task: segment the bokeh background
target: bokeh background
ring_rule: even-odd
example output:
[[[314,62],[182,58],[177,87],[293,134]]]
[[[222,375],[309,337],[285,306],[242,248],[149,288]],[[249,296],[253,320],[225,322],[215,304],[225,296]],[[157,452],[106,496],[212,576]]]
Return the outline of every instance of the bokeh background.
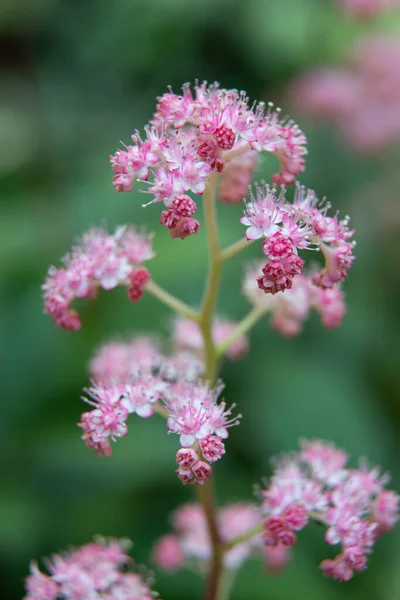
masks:
[[[167,515],[180,503],[191,500],[193,489],[182,486],[174,475],[177,442],[156,419],[131,421],[130,434],[115,445],[113,457],[100,459],[81,442],[76,424],[82,411],[81,389],[87,382],[86,365],[96,347],[108,338],[146,332],[167,337],[171,315],[151,297],[133,306],[122,289],[102,295],[95,304],[82,303],[83,330],[75,334],[57,330],[43,313],[40,287],[48,267],[69,249],[74,238],[91,226],[105,221],[111,228],[124,222],[145,223],[157,231],[155,244],[159,259],[150,265],[156,281],[190,303],[198,304],[206,268],[203,233],[186,240],[172,240],[158,224],[159,207],[140,208],[142,198],[135,192],[117,195],[112,188],[108,155],[151,117],[156,98],[171,83],[177,92],[183,82],[198,78],[249,91],[250,97],[273,101],[297,119],[309,138],[308,167],[301,180],[350,216],[357,231],[357,260],[346,285],[348,313],[340,330],[327,331],[313,315],[299,339],[285,340],[270,329],[265,318],[251,334],[251,352],[241,363],[223,365],[227,399],[238,404],[244,416],[241,426],[232,431],[225,459],[216,468],[219,501],[251,500],[254,484],[270,472],[270,455],[295,448],[300,436],[329,438],[352,453],[354,465],[361,455],[393,472],[392,486],[399,491],[400,376],[399,263],[400,241],[399,148],[393,147],[377,156],[358,156],[329,126],[295,112],[287,87],[294,76],[314,65],[336,64],[351,43],[367,31],[393,29],[400,19],[393,14],[362,23],[341,14],[332,0],[286,0],[282,2],[227,0],[114,0],[110,2],[67,0],[2,0],[0,8],[0,125],[2,150],[0,158],[1,211],[0,232],[1,311],[0,528],[0,597],[9,600],[21,599],[29,560],[90,540],[96,534],[132,537],[136,561],[148,564],[152,542],[169,528]],[[331,555],[318,527],[301,534],[293,562],[280,575],[269,577],[260,561],[249,562],[240,573],[233,598],[288,600],[303,598],[334,600],[339,598],[393,600],[400,597],[400,536],[397,530],[378,542],[368,570],[345,585],[324,578],[317,567],[321,559]],[[248,310],[240,291],[243,260],[252,256],[252,247],[227,266],[219,307],[221,314],[239,320]],[[201,582],[191,572],[170,576],[157,574],[157,588],[165,600],[199,599]],[[222,238],[228,244],[244,233],[238,221],[241,206],[220,206]],[[275,166],[273,157],[264,159],[258,176],[268,179]]]

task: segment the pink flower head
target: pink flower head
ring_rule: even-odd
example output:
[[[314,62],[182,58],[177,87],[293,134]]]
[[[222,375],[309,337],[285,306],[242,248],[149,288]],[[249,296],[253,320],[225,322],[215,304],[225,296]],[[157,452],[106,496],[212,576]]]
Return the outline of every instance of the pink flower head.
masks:
[[[320,566],[325,574],[339,580],[344,581],[351,579],[355,571],[363,571],[367,565],[367,557],[371,552],[379,534],[393,527],[397,520],[398,496],[393,492],[382,489],[388,478],[381,476],[378,469],[367,470],[364,466],[358,470],[346,468],[347,454],[328,443],[320,440],[302,440],[301,451],[281,460],[277,465],[274,473],[265,490],[261,492],[261,510],[265,518],[263,540],[270,547],[291,546],[297,541],[294,532],[304,528],[311,518],[326,526],[325,541],[331,545],[341,545],[341,553],[333,560],[324,560]]]
[[[168,413],[168,426],[171,431],[180,435],[180,442],[183,448],[189,448],[198,440],[202,440],[211,435],[219,436],[225,440],[228,436],[228,429],[233,426],[239,424],[240,416],[231,417],[233,406],[228,409],[224,401],[218,403],[218,397],[224,387],[220,384],[214,389],[210,389],[209,384],[193,383],[178,383],[170,387],[164,395],[163,402]]]
[[[65,266],[59,269],[51,266],[43,286],[44,296],[45,312],[50,315],[57,326],[69,330],[75,330],[81,328],[79,316],[71,307],[72,302],[77,298],[95,298],[99,288],[109,290],[119,285],[129,286],[130,278],[138,269],[142,262],[153,258],[154,254],[151,247],[151,237],[139,232],[133,227],[119,227],[112,236],[103,229],[92,229],[81,238],[70,254],[64,257],[63,261]]]
[[[307,143],[304,135],[294,123],[280,118],[280,111],[270,105],[266,113],[263,103],[251,105],[245,93],[220,89],[217,83],[211,85],[195,83],[193,93],[188,83],[183,86],[181,96],[170,90],[158,99],[156,111],[150,125],[146,126],[144,137],[137,132],[132,137],[133,144],[117,152],[110,160],[114,174],[114,186],[117,191],[132,191],[135,180],[148,183],[147,192],[154,198],[149,202],[163,202],[168,210],[162,213],[161,223],[170,229],[172,237],[184,238],[198,231],[199,223],[189,215],[181,215],[182,221],[177,220],[176,200],[183,197],[190,198],[186,193],[203,194],[207,183],[213,173],[221,173],[221,200],[230,203],[238,203],[245,195],[247,186],[257,165],[256,155],[263,151],[275,153],[281,165],[280,173],[274,176],[277,183],[293,183],[299,173],[303,171]]]
[[[219,382],[214,390],[200,379],[204,367],[193,354],[181,351],[169,357],[163,356],[154,342],[148,338],[137,338],[130,342],[105,344],[90,363],[93,383],[83,400],[91,406],[93,410],[83,413],[79,426],[83,431],[82,438],[87,446],[93,448],[98,455],[110,456],[112,452],[110,442],[127,435],[128,430],[126,422],[131,413],[143,418],[151,417],[156,412],[162,412],[167,418],[166,426],[169,432],[177,433],[180,437],[181,448],[176,455],[178,466],[177,473],[183,483],[202,484],[213,473],[209,464],[218,460],[226,453],[223,440],[227,438],[229,428],[239,423],[241,415],[232,417],[233,404],[229,409],[224,401],[217,401],[224,386]]]
[[[265,238],[261,247],[268,259],[257,279],[258,287],[266,293],[273,294],[291,289],[295,278],[303,272],[304,260],[298,256],[298,251],[321,249],[325,259],[325,267],[313,275],[314,284],[324,289],[331,288],[344,280],[354,259],[352,238],[354,231],[348,228],[348,217],[340,221],[337,216],[331,217],[327,215],[330,204],[320,203],[314,192],[297,185],[292,205],[286,198],[286,190],[282,188],[277,198],[275,189],[265,185],[257,188],[256,198],[251,194],[241,222],[247,226],[246,237],[250,240]],[[323,317],[330,326],[338,324],[343,314],[343,307],[338,296],[333,294],[320,299],[322,303],[336,305],[331,312],[323,313]]]
[[[24,600],[56,600],[61,597],[66,600],[88,599],[95,600],[99,598],[110,600],[114,598],[125,600],[148,600],[153,599],[153,594],[145,581],[137,574],[126,570],[125,565],[131,566],[132,562],[125,550],[126,541],[106,540],[99,538],[96,542],[85,545],[62,555],[54,555],[49,564],[50,576],[41,573],[34,563],[31,567],[31,574],[26,578],[25,585],[27,593]]]

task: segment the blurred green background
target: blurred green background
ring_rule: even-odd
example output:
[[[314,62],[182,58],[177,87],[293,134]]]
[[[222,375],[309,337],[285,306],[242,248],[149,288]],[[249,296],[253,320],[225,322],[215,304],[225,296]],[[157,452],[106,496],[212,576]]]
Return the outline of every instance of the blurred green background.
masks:
[[[0,426],[0,597],[8,600],[21,599],[29,560],[90,540],[96,534],[131,537],[135,542],[134,557],[147,565],[152,542],[169,528],[167,515],[179,504],[192,499],[193,489],[181,485],[174,474],[177,439],[166,435],[162,422],[132,420],[128,437],[115,444],[113,457],[100,459],[85,447],[75,425],[84,407],[80,400],[81,388],[87,384],[87,363],[96,347],[110,337],[143,331],[168,336],[170,313],[150,297],[134,306],[127,301],[124,289],[102,294],[98,302],[80,305],[84,329],[76,334],[59,331],[43,313],[40,287],[48,267],[69,249],[74,238],[90,226],[106,221],[111,228],[124,222],[145,223],[157,231],[155,245],[159,259],[150,264],[155,280],[190,303],[198,304],[206,268],[203,233],[183,241],[171,239],[159,225],[159,207],[141,208],[138,193],[118,194],[112,190],[108,155],[151,117],[157,97],[171,84],[177,92],[182,83],[196,78],[220,81],[223,86],[247,90],[251,97],[275,102],[299,121],[309,139],[308,168],[301,180],[350,216],[357,231],[357,260],[346,285],[349,311],[340,330],[326,331],[314,315],[299,338],[288,342],[269,329],[266,318],[251,335],[251,353],[239,364],[226,364],[223,369],[227,400],[237,403],[244,416],[241,426],[232,431],[225,459],[215,468],[220,502],[252,499],[253,484],[269,473],[270,455],[295,448],[300,436],[329,438],[350,451],[354,462],[362,455],[393,473],[393,488],[400,490],[399,443],[400,421],[399,291],[400,222],[398,148],[378,157],[358,158],[330,129],[294,114],[284,90],[293,76],[315,64],[336,63],[352,40],[375,27],[386,27],[390,19],[359,25],[342,18],[328,0],[247,1],[123,0],[100,1],[90,0],[2,0],[0,8],[0,128],[1,134],[0,179],[2,202],[0,226],[1,296],[1,378],[3,387]],[[378,542],[368,570],[345,585],[324,578],[317,567],[321,559],[332,555],[318,527],[302,533],[292,563],[278,577],[267,576],[261,562],[252,561],[242,569],[232,598],[288,600],[301,598],[334,600],[340,598],[394,600],[400,597],[399,529]],[[221,314],[239,320],[248,308],[239,291],[244,254],[227,266],[219,307]],[[165,600],[199,599],[201,589],[195,575],[185,573],[174,576],[157,575],[157,588]],[[241,207],[220,206],[222,237],[227,244],[244,234],[239,221]],[[273,157],[264,159],[259,177],[268,178],[276,165]]]

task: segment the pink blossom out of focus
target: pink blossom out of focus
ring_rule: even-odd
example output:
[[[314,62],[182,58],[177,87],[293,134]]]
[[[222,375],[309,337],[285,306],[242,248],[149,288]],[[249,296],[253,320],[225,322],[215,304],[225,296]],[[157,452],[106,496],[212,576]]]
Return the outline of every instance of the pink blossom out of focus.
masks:
[[[272,547],[291,546],[296,543],[296,533],[304,528],[311,519],[326,526],[325,541],[331,545],[340,545],[340,553],[333,559],[323,560],[320,566],[325,574],[341,581],[346,581],[352,578],[355,572],[367,569],[367,559],[379,535],[392,528],[398,520],[398,510],[399,498],[396,493],[383,488],[388,479],[386,475],[381,475],[378,468],[369,469],[364,464],[358,469],[350,469],[346,467],[348,454],[329,443],[319,440],[302,440],[300,452],[283,457],[276,465],[273,475],[264,490],[260,493],[261,501],[261,510],[265,518],[263,539],[266,545]]]
[[[178,508],[173,515],[173,524],[175,533],[164,536],[157,542],[153,550],[153,559],[159,568],[166,570],[171,570],[195,563],[206,564],[211,557],[212,550],[210,545],[207,525],[201,505],[197,504],[185,504]],[[222,542],[229,542],[257,527],[261,520],[259,512],[256,506],[251,504],[234,504],[218,509],[217,520]],[[254,551],[260,552],[262,548],[261,535],[256,533],[247,540],[238,544],[224,553],[224,565],[226,569],[237,570]]]
[[[400,8],[400,0],[338,0],[339,5],[345,14],[355,17],[361,20],[370,19],[378,15],[386,10]]]
[[[174,319],[173,326],[173,337],[176,348],[179,350],[185,349],[196,353],[199,357],[203,358],[203,339],[198,324],[184,317],[179,316]],[[223,343],[232,333],[237,325],[234,321],[220,318],[216,318],[213,325],[213,337],[216,345]],[[240,360],[247,352],[249,347],[247,337],[243,335],[232,343],[225,355],[232,360]]]
[[[302,74],[292,83],[289,92],[299,111],[312,117],[319,117],[332,123],[349,146],[361,153],[366,153],[378,156],[392,145],[400,142],[400,44],[399,37],[393,34],[367,35],[350,49],[347,60],[341,67],[311,70]],[[358,4],[378,7],[391,2],[400,6],[398,0],[343,0],[343,4],[354,7]]]
[[[67,553],[54,555],[48,563],[48,568],[50,575],[44,575],[33,562],[31,566],[31,573],[25,580],[26,595],[23,600],[56,600],[61,597],[66,600],[89,599],[113,600],[117,598],[123,600],[151,600],[154,596],[147,583],[137,574],[131,571],[127,571],[126,567],[132,567],[132,561],[125,551],[126,541],[100,539]]]

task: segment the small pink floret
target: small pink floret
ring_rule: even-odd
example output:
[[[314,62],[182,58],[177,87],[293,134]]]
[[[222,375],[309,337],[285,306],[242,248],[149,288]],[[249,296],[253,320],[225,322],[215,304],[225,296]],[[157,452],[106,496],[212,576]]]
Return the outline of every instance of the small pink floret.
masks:
[[[179,536],[172,534],[167,534],[160,538],[154,547],[152,553],[152,560],[159,568],[165,571],[175,571],[181,568],[185,560],[185,556],[180,543]]]

